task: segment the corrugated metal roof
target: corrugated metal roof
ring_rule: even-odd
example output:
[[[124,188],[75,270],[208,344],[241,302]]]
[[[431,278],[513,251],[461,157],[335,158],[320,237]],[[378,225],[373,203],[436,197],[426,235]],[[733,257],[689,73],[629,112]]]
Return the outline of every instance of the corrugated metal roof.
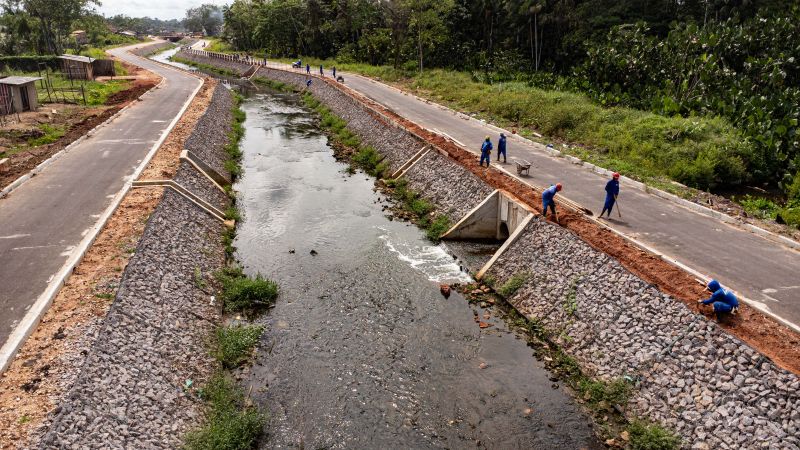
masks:
[[[64,59],[76,61],[86,63],[91,63],[95,60],[94,59],[89,57],[76,55],[65,55],[67,54],[59,56],[60,59]]]
[[[12,76],[0,79],[0,84],[11,85],[21,85],[37,81],[43,79],[40,77],[31,77],[15,76]]]

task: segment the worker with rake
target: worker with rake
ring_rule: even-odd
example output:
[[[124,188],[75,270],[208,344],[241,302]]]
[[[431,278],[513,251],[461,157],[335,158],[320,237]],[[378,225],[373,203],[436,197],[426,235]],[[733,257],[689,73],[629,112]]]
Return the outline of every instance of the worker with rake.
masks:
[[[612,177],[612,179],[608,181],[605,187],[606,196],[605,201],[600,217],[602,217],[605,212],[608,211],[608,217],[610,220],[611,213],[615,203],[619,194],[619,180],[620,174],[615,172]],[[618,213],[619,215],[619,208]]]
[[[545,218],[547,217],[548,206],[551,210],[553,215],[556,222],[558,222],[558,217],[554,200],[555,195],[562,190],[562,186],[561,182],[551,186],[547,189],[543,191],[542,196],[542,200],[543,208],[542,213]]]
[[[726,314],[736,314],[738,311],[739,302],[735,294],[729,290],[723,288],[717,280],[712,279],[707,285],[707,289],[712,292],[711,297],[705,300],[699,300],[698,303],[705,305],[712,304],[718,321],[721,321]]]

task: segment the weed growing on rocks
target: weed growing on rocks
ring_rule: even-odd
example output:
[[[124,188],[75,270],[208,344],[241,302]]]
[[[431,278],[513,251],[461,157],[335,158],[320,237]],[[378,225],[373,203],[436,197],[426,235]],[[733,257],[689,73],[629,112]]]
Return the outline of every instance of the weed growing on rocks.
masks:
[[[247,361],[260,337],[264,330],[263,326],[235,325],[236,326],[222,327],[218,328],[216,334],[216,347],[212,355],[220,362],[223,368],[230,369],[238,367]]]
[[[427,238],[434,242],[438,242],[443,234],[450,228],[450,222],[448,217],[436,214],[434,205],[418,193],[408,188],[406,179],[392,180],[385,180],[385,185],[392,197],[399,202],[400,217],[408,219],[425,230]]]
[[[230,205],[225,211],[225,219],[227,220],[231,220],[238,221],[241,219],[241,215],[238,208],[234,205]]]
[[[253,80],[258,84],[277,91],[290,93],[295,91],[295,88],[291,85],[278,81],[267,78],[261,77],[254,77]]]
[[[680,448],[681,444],[680,438],[668,430],[657,424],[651,424],[638,420],[634,420],[629,426],[627,430],[630,441],[630,448],[634,450],[671,450]]]
[[[519,288],[530,278],[530,274],[526,272],[515,274],[506,281],[496,292],[507,299],[514,295]]]
[[[273,281],[265,278],[259,274],[252,278],[246,276],[239,267],[231,267],[218,272],[217,277],[222,286],[221,298],[223,302],[225,312],[254,312],[272,306],[278,295],[278,285]]]
[[[219,450],[223,449],[238,450],[252,448],[261,434],[267,419],[266,415],[261,413],[254,407],[247,404],[244,393],[234,380],[230,379],[225,373],[219,371],[200,392],[201,397],[209,403],[209,410],[207,422],[203,427],[188,434],[186,438],[186,448],[190,450]]]

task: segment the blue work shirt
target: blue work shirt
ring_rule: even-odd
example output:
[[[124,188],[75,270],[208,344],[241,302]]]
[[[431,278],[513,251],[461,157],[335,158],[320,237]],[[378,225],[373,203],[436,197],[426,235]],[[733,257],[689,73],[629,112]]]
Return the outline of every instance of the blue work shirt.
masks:
[[[491,141],[486,140],[488,141],[484,141],[481,148],[481,152],[485,154],[485,153],[490,152],[493,148]]]
[[[551,202],[557,193],[557,189],[555,185],[551,185],[548,189],[544,190],[542,194],[542,198],[543,202],[547,203]]]
[[[717,291],[715,291],[709,299],[703,301],[702,303],[706,305],[718,302],[724,303],[734,308],[739,306],[738,300],[734,293],[724,288],[720,287]]]
[[[614,179],[608,181],[605,188],[606,193],[608,198],[613,199],[619,194],[619,181]]]
[[[498,145],[498,151],[502,153],[505,153],[506,151],[506,139],[508,139],[504,136],[502,136],[499,138]]]

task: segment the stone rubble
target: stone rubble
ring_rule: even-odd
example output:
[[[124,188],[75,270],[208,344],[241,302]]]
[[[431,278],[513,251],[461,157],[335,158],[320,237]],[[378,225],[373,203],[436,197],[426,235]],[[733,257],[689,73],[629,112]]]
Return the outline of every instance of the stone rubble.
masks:
[[[207,283],[225,263],[225,252],[221,240],[225,225],[173,190],[166,188],[161,202],[150,218],[134,255],[125,269],[118,292],[78,378],[61,404],[57,407],[46,431],[32,447],[60,449],[107,448],[176,448],[181,446],[184,433],[201,424],[203,403],[195,391],[212,372],[215,362],[208,352],[207,341],[222,318],[218,302],[213,301]],[[224,89],[215,93],[210,107],[200,121],[208,126],[196,128],[190,139],[203,156],[220,158],[227,140],[223,127],[212,127],[207,124],[232,123],[232,95]],[[185,161],[175,179],[205,200],[223,209],[229,205],[229,199]]]

